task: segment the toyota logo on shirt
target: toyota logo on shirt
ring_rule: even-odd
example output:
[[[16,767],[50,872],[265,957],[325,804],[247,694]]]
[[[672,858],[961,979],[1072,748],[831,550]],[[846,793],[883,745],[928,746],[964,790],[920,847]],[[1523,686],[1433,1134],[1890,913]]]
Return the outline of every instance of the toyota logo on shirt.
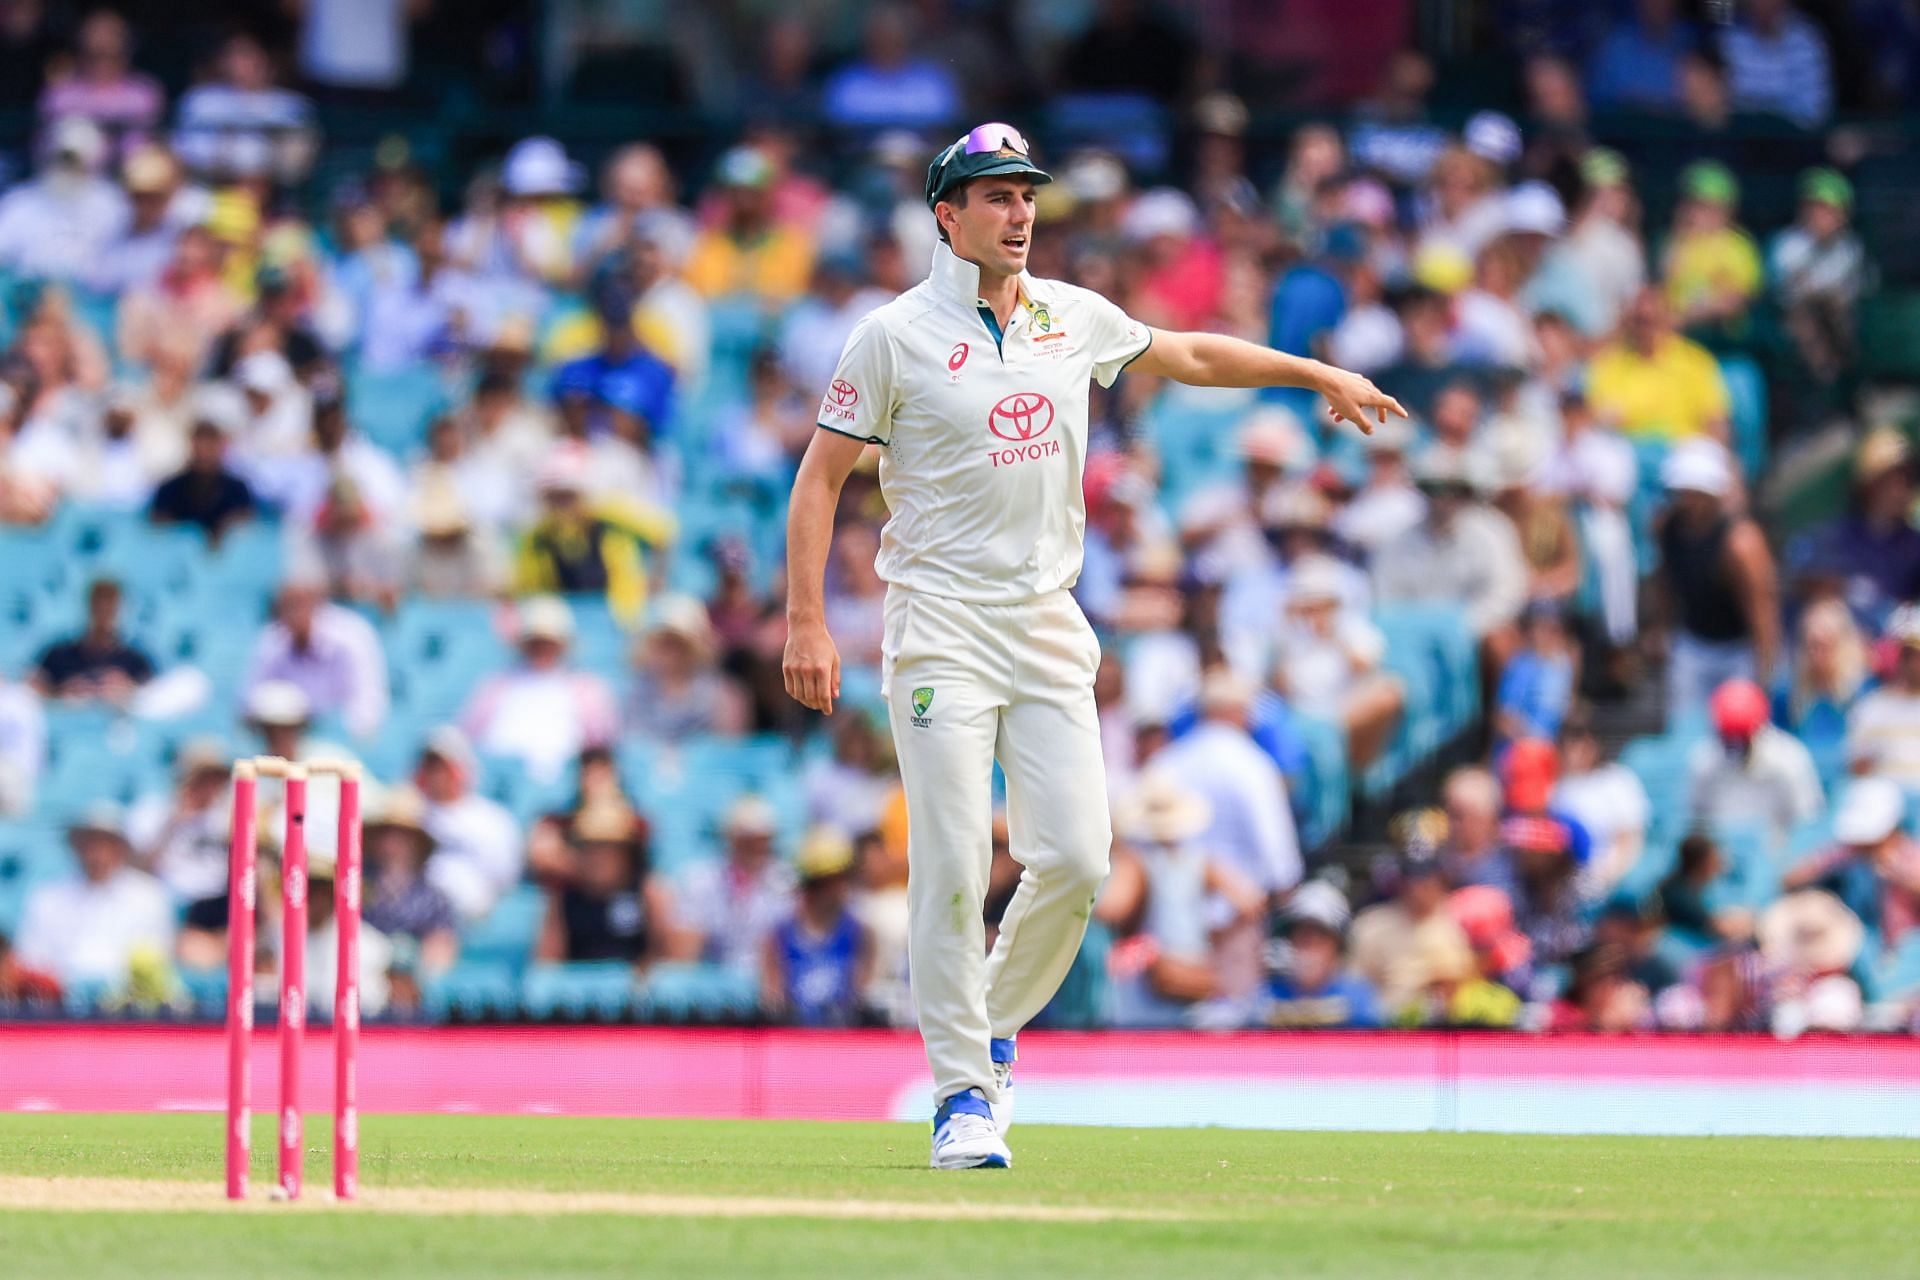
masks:
[[[835,379],[823,397],[820,408],[820,422],[830,425],[837,422],[844,425],[854,423],[856,419],[855,407],[859,400],[859,392],[850,382],[840,379]]]
[[[1005,396],[991,409],[987,423],[989,431],[998,438],[1013,443],[1023,443],[1044,435],[1054,423],[1054,407],[1047,397],[1038,393],[1024,392]]]

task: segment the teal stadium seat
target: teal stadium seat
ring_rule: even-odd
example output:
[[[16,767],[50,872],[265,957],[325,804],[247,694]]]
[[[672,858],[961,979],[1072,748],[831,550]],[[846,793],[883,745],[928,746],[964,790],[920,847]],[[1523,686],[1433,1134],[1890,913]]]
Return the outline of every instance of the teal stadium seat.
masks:
[[[637,1008],[643,1018],[668,1022],[710,1022],[741,1021],[751,1018],[758,1010],[759,983],[756,975],[705,963],[660,963],[649,972],[641,988]]]
[[[1767,392],[1764,374],[1756,362],[1749,357],[1738,355],[1726,355],[1719,358],[1720,369],[1730,397],[1730,436],[1732,448],[1746,477],[1751,480],[1764,474],[1769,454],[1767,411]]]
[[[520,1010],[520,987],[515,977],[516,969],[507,963],[471,959],[464,957],[445,973],[425,979],[422,983],[422,1001],[424,1012],[435,1022],[456,1018],[471,1021],[493,1018],[511,1018]]]
[[[403,459],[423,445],[430,424],[449,404],[448,392],[436,368],[428,366],[378,373],[354,366],[346,374],[347,417],[356,429],[369,440]]]
[[[499,965],[517,975],[525,969],[531,961],[545,912],[545,897],[540,888],[532,884],[519,884],[510,889],[486,916],[467,925],[460,934],[461,965]]]
[[[522,1001],[527,1014],[534,1019],[594,1020],[611,1021],[622,1019],[632,1012],[637,989],[632,967],[619,961],[565,964],[545,963],[531,967],[522,979]]]
[[[1298,716],[1293,720],[1308,754],[1307,774],[1299,783],[1299,795],[1294,804],[1295,811],[1301,818],[1299,835],[1303,847],[1310,850],[1320,847],[1344,829],[1350,816],[1351,792],[1345,734],[1339,726],[1325,720],[1306,716]]]

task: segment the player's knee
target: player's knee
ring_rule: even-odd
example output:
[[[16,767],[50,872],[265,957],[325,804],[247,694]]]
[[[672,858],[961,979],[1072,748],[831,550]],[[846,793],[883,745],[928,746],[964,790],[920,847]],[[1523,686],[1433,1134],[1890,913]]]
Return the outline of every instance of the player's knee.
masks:
[[[1091,896],[1106,879],[1110,868],[1109,857],[1110,838],[1087,839],[1065,850],[1059,871],[1062,876],[1071,880],[1074,887]]]

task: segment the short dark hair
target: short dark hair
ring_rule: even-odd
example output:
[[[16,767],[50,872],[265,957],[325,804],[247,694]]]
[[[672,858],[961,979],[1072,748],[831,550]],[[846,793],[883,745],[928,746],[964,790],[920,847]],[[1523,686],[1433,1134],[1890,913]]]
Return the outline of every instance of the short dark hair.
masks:
[[[936,203],[943,202],[962,208],[967,206],[969,189],[975,179],[970,179],[954,185],[951,189],[944,193]],[[950,239],[944,226],[939,224],[936,216],[937,233],[941,242],[950,244]]]

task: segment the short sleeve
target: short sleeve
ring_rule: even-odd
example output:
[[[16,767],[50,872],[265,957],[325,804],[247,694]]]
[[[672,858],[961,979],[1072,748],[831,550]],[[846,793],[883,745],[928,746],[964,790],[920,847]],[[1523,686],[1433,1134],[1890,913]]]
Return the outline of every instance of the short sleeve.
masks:
[[[848,338],[830,384],[822,398],[816,421],[821,428],[873,443],[888,444],[891,440],[894,393],[896,385],[896,359],[891,342],[881,324],[872,312],[858,322]]]
[[[1091,339],[1089,345],[1093,358],[1092,373],[1102,387],[1111,387],[1121,371],[1151,345],[1151,332],[1147,326],[1131,317],[1119,307],[1101,295],[1089,292],[1083,293],[1091,322]]]

